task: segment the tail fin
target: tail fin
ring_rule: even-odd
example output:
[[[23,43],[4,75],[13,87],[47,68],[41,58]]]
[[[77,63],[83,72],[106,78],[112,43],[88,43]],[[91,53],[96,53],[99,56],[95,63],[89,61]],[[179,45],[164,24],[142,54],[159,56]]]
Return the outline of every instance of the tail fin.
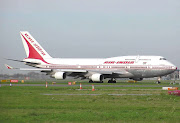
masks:
[[[22,39],[23,44],[26,52],[27,58],[38,59],[43,60],[47,58],[52,58],[41,46],[30,34],[30,33],[26,31],[22,31],[21,30],[20,35]]]

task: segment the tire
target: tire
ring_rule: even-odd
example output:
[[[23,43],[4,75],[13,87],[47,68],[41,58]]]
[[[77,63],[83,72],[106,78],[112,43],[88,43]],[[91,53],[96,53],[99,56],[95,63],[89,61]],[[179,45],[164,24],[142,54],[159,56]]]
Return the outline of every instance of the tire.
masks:
[[[113,83],[116,83],[116,81],[113,81]]]
[[[108,80],[108,83],[112,83],[112,81],[110,80]]]
[[[93,83],[93,81],[91,80],[89,80],[89,83]]]

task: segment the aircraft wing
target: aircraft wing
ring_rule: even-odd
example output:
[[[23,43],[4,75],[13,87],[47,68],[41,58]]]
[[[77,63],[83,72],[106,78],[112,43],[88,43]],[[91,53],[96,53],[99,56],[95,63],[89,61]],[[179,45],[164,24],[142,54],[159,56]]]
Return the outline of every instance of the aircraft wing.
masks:
[[[116,72],[114,72],[112,73],[117,74],[123,75],[126,74],[130,73],[124,70]]]
[[[88,76],[92,76],[90,75],[97,73],[101,74],[106,78],[114,78],[120,75],[123,75],[132,74],[124,70],[116,72],[106,71],[94,71],[90,70],[85,72],[86,71],[81,70],[83,71],[79,70],[79,73],[78,70],[74,70],[74,73],[72,70],[70,74],[70,71],[63,71],[69,73],[68,75],[73,77],[78,78],[85,79],[90,77]]]
[[[115,72],[109,71],[88,71],[91,72],[103,74],[109,74],[109,75],[113,74],[117,74],[122,75],[130,73],[125,70],[123,70],[119,71],[119,70]]]
[[[48,71],[52,71],[52,69],[48,69],[34,68],[15,68],[9,65],[5,64],[5,67],[9,69],[17,69],[27,71],[25,70],[30,71],[41,71],[45,72]],[[70,69],[58,69],[58,71],[67,72],[73,72],[84,73],[88,72],[86,70],[82,70]]]
[[[70,69],[59,69],[59,71],[68,72],[72,72],[85,73],[88,71],[86,70],[82,70]]]
[[[85,73],[90,72],[104,74],[126,74],[130,72],[124,71],[126,70],[122,71],[115,72],[107,71],[93,71],[81,70],[77,69],[79,70],[75,69],[56,69],[59,71],[66,72],[70,72],[74,73],[72,72],[79,73]],[[48,71],[52,71],[52,69],[48,69],[34,68],[15,68],[6,64],[5,63],[5,67],[8,69],[17,69],[22,70],[26,71],[24,70],[31,71],[31,70],[34,71],[45,71],[43,72]]]
[[[125,75],[130,73],[124,70],[114,72],[110,71],[96,71],[88,70],[90,71],[86,70],[72,69],[55,69],[57,70],[50,69],[34,68],[15,68],[10,66],[6,64],[5,63],[6,68],[11,69],[16,69],[26,71],[38,71],[46,73],[46,74],[51,75],[56,72],[66,72],[68,76],[69,76],[77,78],[85,79],[92,75],[93,74],[98,73],[103,75],[107,77],[108,78],[115,77],[113,76],[120,75]]]

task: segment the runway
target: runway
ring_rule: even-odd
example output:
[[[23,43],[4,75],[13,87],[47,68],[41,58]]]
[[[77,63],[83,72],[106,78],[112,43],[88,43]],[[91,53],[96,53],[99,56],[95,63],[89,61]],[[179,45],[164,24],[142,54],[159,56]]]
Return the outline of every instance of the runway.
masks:
[[[119,85],[113,84],[115,85],[95,85],[93,86],[100,87],[170,87],[168,86],[175,87],[180,87],[180,85],[155,85],[157,84],[153,85]],[[63,84],[59,84],[51,85],[53,84],[48,84],[48,86],[53,87],[79,87],[79,85],[73,85]],[[12,86],[45,86],[45,84],[12,84]],[[1,84],[1,86],[10,86],[10,84]],[[89,87],[93,85],[84,85],[82,84],[83,87]]]

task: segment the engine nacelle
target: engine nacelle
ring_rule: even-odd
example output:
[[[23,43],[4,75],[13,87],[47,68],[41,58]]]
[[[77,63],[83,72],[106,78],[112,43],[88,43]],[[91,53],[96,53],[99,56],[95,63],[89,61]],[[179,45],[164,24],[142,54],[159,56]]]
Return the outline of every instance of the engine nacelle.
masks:
[[[57,72],[53,75],[51,76],[54,77],[56,79],[65,79],[66,77],[66,73],[64,72]]]
[[[103,75],[96,73],[98,74],[94,74],[89,78],[93,81],[102,81],[104,79]]]

